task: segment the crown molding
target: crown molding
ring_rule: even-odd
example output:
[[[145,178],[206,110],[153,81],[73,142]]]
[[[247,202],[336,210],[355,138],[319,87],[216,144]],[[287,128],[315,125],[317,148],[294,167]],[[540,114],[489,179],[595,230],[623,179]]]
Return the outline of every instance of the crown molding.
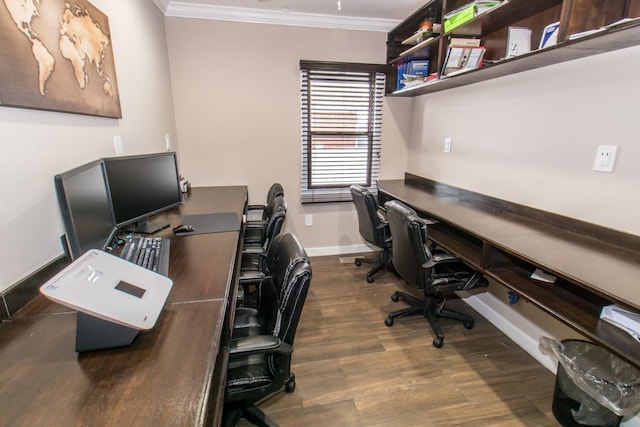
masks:
[[[166,14],[166,12],[168,8],[170,0],[152,0],[158,8],[163,14]]]
[[[397,20],[341,16],[335,15],[311,14],[286,11],[279,11],[221,6],[215,6],[165,0],[153,0],[166,16],[173,17],[216,20],[251,23],[297,26],[383,32],[387,32],[399,24]]]

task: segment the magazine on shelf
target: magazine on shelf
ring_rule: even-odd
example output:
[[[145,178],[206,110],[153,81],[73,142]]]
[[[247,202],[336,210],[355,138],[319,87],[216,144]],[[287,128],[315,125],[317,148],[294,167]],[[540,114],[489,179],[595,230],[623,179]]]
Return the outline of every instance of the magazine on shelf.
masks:
[[[450,76],[475,69],[481,66],[483,57],[486,51],[485,47],[481,46],[474,47],[470,46],[459,47],[455,46],[452,46],[448,49],[442,69],[442,76]]]

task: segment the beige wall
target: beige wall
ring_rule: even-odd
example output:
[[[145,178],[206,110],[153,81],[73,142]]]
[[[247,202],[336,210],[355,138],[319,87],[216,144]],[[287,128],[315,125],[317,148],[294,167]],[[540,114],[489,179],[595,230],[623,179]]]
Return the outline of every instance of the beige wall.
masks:
[[[408,171],[457,186],[638,235],[640,231],[640,198],[636,197],[640,174],[640,127],[638,123],[638,100],[640,96],[640,46],[616,51],[417,98],[413,111],[413,122]],[[598,145],[619,145],[614,174],[592,171]],[[453,137],[452,153],[443,153],[444,137]]]
[[[384,63],[386,33],[323,29],[176,18],[168,18],[166,24],[177,128],[181,144],[180,161],[186,177],[195,185],[247,184],[250,203],[263,203],[270,184],[276,181],[283,183],[289,208],[285,229],[296,233],[311,253],[349,251],[349,247],[362,245],[352,204],[300,205],[300,88],[299,63],[301,59],[312,60]],[[383,125],[381,178],[401,178],[406,166],[406,144],[409,128],[411,100],[386,98]],[[313,227],[304,227],[304,214],[313,214]]]
[[[125,154],[134,154],[164,150],[164,135],[168,133],[177,142],[168,67],[163,15],[151,1],[103,0],[92,0],[92,4],[109,16],[123,118],[119,120],[70,114],[0,107],[0,139],[3,151],[0,161],[0,255],[0,292],[63,253],[59,238],[63,230],[53,186],[53,175],[101,157],[115,155],[113,136],[122,136]]]

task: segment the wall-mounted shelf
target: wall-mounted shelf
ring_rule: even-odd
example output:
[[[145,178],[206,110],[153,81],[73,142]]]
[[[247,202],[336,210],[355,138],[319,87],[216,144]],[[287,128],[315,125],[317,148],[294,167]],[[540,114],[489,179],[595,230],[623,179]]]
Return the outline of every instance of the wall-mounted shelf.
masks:
[[[633,46],[640,44],[640,19],[633,20],[609,27],[577,39],[571,39],[571,34],[597,29],[629,17],[634,18],[640,15],[640,0],[541,0],[533,2],[526,0],[508,0],[450,32],[438,36],[421,46],[414,46],[410,52],[404,52],[401,43],[415,31],[424,16],[435,8],[440,10],[440,17],[448,11],[465,4],[465,0],[432,0],[387,34],[387,60],[391,67],[390,75],[387,81],[387,96],[411,97],[467,85],[520,72]],[[441,77],[440,72],[451,38],[471,35],[480,38],[482,45],[486,47],[485,63],[483,67],[450,77]],[[520,26],[532,29],[531,47],[536,49],[544,27],[553,22],[560,22],[557,44],[545,49],[535,50],[517,57],[505,59],[508,26]],[[396,70],[401,64],[416,59],[430,59],[429,73],[442,78],[429,81],[425,84],[397,90]],[[601,13],[588,13],[596,9]]]

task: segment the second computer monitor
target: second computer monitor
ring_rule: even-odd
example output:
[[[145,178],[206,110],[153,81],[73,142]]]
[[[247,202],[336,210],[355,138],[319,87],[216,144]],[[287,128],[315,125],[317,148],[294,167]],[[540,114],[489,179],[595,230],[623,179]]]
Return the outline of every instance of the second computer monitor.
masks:
[[[105,249],[112,241],[116,231],[116,226],[106,180],[104,162],[101,160],[91,162],[55,176],[54,179],[55,187],[65,227],[67,244],[72,261],[90,249]]]
[[[181,204],[182,200],[182,195],[179,182],[176,153],[172,152],[152,154],[104,158],[115,216],[118,227],[141,233],[149,234],[168,226],[168,224],[155,221],[148,221],[148,217]]]

